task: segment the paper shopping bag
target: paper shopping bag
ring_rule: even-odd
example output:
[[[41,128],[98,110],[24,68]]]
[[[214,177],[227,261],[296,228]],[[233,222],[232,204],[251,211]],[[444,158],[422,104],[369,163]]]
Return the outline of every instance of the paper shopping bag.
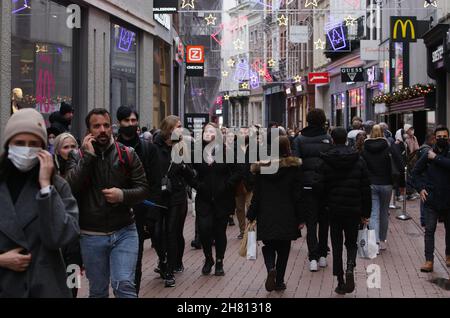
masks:
[[[377,257],[378,250],[378,246],[376,241],[376,237],[375,230],[371,230],[364,226],[363,229],[359,230],[357,243],[358,247],[358,257],[366,259],[373,259]]]

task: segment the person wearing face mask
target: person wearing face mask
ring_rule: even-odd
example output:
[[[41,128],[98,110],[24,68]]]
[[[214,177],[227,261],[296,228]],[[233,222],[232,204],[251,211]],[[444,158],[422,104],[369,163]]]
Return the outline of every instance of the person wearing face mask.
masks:
[[[119,123],[118,137],[117,141],[129,147],[134,148],[143,165],[145,171],[150,193],[148,200],[156,204],[160,204],[161,188],[161,176],[159,160],[156,146],[140,138],[137,130],[139,119],[138,113],[130,108],[122,106],[117,111],[116,117]],[[139,239],[139,246],[135,280],[137,294],[139,294],[142,274],[142,260],[145,240],[151,238],[154,246],[159,246],[160,243],[155,235],[155,228],[156,224],[160,219],[160,209],[156,207],[149,207],[141,203],[133,207]]]
[[[201,163],[195,163],[194,168],[197,173],[196,183],[193,187],[198,191],[195,202],[196,210],[196,216],[198,220],[200,240],[202,245],[205,261],[202,271],[203,275],[208,275],[212,272],[212,267],[215,263],[215,276],[222,276],[225,274],[223,266],[227,242],[226,232],[229,213],[235,209],[235,195],[238,184],[242,180],[242,175],[236,163],[225,163],[226,155],[226,148],[221,137],[221,133],[218,127],[215,123],[208,123],[203,130],[202,145],[203,154]],[[212,249],[213,241],[215,241],[216,261],[213,260]],[[219,160],[221,155],[223,155],[223,160]]]
[[[66,181],[55,174],[52,156],[45,150],[47,146],[47,133],[43,116],[35,110],[30,108],[17,111],[10,117],[4,132],[4,151],[0,159],[0,298],[52,298],[71,297],[71,293],[66,283],[66,266],[60,256],[60,250],[78,238],[79,232],[77,204]]]
[[[55,147],[54,146],[56,137],[58,136],[59,132],[53,128],[51,127],[49,127],[48,129],[47,127],[48,145],[48,149],[47,147],[48,152],[52,155],[54,155],[54,151]]]
[[[183,234],[185,221],[187,213],[187,185],[193,185],[194,172],[187,157],[183,155],[188,155],[187,144],[181,134],[182,128],[180,118],[176,116],[169,116],[162,121],[160,128],[161,132],[155,138],[154,143],[156,146],[160,164],[161,186],[161,205],[168,208],[162,212],[162,218],[159,224],[159,233],[161,233],[163,240],[162,249],[158,252],[159,260],[159,265],[156,271],[159,272],[165,281],[165,287],[175,287],[175,273],[182,273],[184,270],[183,259],[185,244],[185,240]],[[185,159],[178,163],[174,161],[173,154],[176,149],[179,149]]]
[[[79,158],[70,155],[67,169],[66,178],[78,199],[80,208],[81,250],[87,278],[89,282],[89,297],[94,298],[108,298],[110,281],[115,297],[120,298],[136,298],[135,273],[138,254],[138,236],[132,207],[142,202],[148,198],[148,186],[143,166],[135,150],[115,141],[112,136],[112,121],[109,112],[104,109],[93,109],[86,117],[86,127],[88,131],[83,141]]]
[[[434,264],[435,233],[438,221],[438,219],[443,219],[445,224],[446,266],[450,268],[450,164],[449,131],[447,127],[441,126],[435,129],[436,143],[431,150],[420,158],[412,172],[413,182],[416,189],[420,194],[421,199],[424,204],[425,222],[425,254],[426,262],[421,268],[421,272],[433,272]]]

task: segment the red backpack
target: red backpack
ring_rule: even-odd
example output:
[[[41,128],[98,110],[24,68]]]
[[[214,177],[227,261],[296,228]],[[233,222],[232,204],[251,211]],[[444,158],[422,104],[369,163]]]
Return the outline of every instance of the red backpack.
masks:
[[[117,142],[114,142],[115,146],[118,153],[120,166],[125,175],[128,176],[131,174],[131,165],[132,159],[131,154],[129,150],[129,148],[124,145]],[[79,149],[79,154],[81,159],[85,156],[84,155],[81,149]]]

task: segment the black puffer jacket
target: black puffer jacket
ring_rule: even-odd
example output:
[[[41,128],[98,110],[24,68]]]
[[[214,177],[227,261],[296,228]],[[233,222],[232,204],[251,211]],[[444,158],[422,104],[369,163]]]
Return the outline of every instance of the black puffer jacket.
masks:
[[[371,213],[371,191],[367,168],[364,160],[360,158],[359,154],[351,148],[346,146],[336,146],[335,148],[326,153],[322,154],[323,163],[319,169],[319,179],[314,186],[314,190],[320,194],[329,210],[331,215],[350,217],[362,217],[369,218]]]
[[[393,185],[394,181],[392,177],[391,158],[392,155],[392,162],[397,165],[397,169],[402,173],[402,167],[396,152],[392,150],[385,138],[378,138],[374,139],[367,139],[364,144],[364,149],[362,156],[366,162],[369,174],[369,178],[372,185]]]
[[[255,176],[255,186],[251,204],[247,214],[247,218],[252,221],[257,220],[257,236],[258,240],[295,240],[300,237],[299,225],[304,222],[305,218],[302,198],[303,184],[303,175],[301,167],[301,159],[294,157],[289,157],[279,160],[279,169],[277,173],[273,174],[261,174],[261,167],[269,164],[258,163],[252,164],[251,169]]]
[[[219,163],[215,162],[211,164],[206,163],[202,157],[202,163],[195,163],[194,168],[197,173],[196,181],[194,187],[197,191],[195,205],[196,203],[196,211],[198,215],[203,216],[213,212],[214,211],[216,217],[224,217],[234,212],[235,206],[235,195],[238,184],[243,178],[242,165],[236,164]],[[202,145],[204,150],[206,145]],[[226,150],[224,149],[224,155]]]
[[[66,179],[70,185],[73,193],[77,197],[80,211],[80,228],[86,231],[106,233],[117,231],[135,222],[131,207],[143,201],[148,198],[148,186],[144,170],[140,160],[133,149],[129,148],[130,161],[126,165],[121,163],[119,159],[119,152],[114,142],[105,151],[94,154],[84,151],[81,159],[72,151],[68,164],[67,169]],[[102,189],[120,188],[123,192],[123,202],[118,204],[111,204],[106,201]],[[116,144],[120,149],[126,146]]]
[[[304,173],[304,187],[312,187],[313,182],[316,178],[317,169],[323,161],[320,158],[320,154],[326,152],[332,148],[332,139],[326,132],[324,128],[318,127],[310,126],[302,130],[301,134],[294,141],[294,155],[302,159],[302,165]]]

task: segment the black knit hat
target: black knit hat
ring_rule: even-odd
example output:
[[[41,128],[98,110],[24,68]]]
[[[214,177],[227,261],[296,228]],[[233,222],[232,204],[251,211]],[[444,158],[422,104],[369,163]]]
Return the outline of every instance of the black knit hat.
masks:
[[[129,107],[123,106],[122,106],[118,108],[117,112],[116,117],[119,122],[129,117],[134,113],[136,116],[137,120],[139,120],[139,116],[136,111],[135,111]]]
[[[63,116],[68,113],[73,113],[74,111],[73,107],[71,105],[64,102],[62,102],[61,105],[60,110],[60,114]]]

